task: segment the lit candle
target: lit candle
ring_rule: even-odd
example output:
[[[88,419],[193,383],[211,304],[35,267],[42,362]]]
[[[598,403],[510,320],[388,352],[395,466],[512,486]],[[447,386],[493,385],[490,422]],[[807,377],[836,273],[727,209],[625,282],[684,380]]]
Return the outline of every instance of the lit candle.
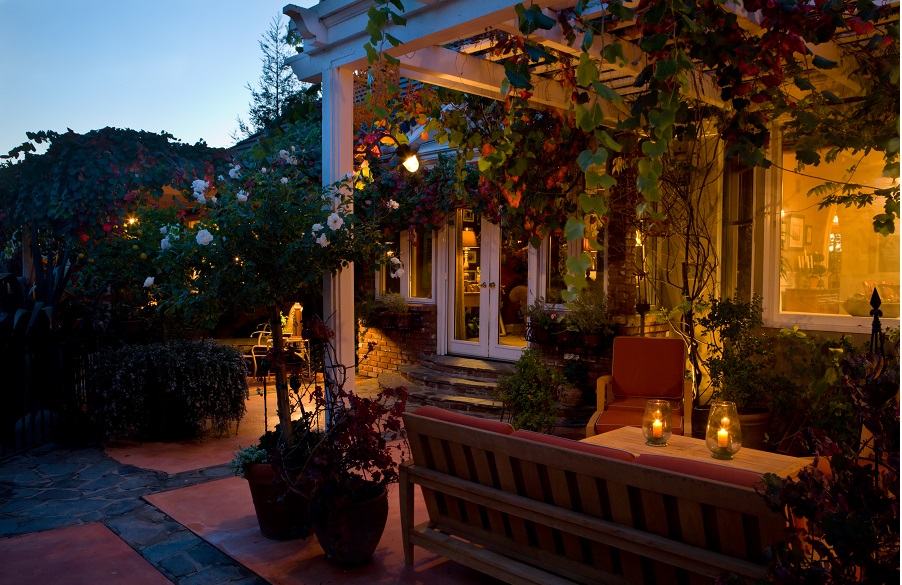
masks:
[[[725,428],[721,428],[717,434],[717,441],[718,447],[723,448],[728,447],[728,432]]]
[[[656,418],[653,422],[653,438],[662,438],[663,428],[662,422],[660,419],[660,413],[659,411],[655,413]]]

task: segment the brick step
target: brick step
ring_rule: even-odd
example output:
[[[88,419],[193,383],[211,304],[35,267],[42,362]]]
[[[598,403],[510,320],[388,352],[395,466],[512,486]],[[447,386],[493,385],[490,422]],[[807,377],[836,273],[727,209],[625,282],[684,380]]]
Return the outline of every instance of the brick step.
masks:
[[[420,364],[437,372],[441,372],[455,377],[476,380],[489,380],[495,382],[503,375],[514,373],[514,364],[512,363],[453,356],[432,356],[420,356]]]
[[[447,392],[454,394],[459,394],[486,398],[490,398],[497,385],[496,381],[484,379],[476,379],[466,376],[459,376],[435,370],[423,365],[408,365],[399,367],[399,372],[413,384]]]

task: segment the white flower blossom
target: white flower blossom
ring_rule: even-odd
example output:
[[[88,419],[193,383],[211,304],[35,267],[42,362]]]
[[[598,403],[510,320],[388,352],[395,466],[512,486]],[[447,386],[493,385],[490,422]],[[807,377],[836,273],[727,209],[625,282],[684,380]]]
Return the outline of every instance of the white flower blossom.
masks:
[[[289,183],[289,179],[286,177],[282,177],[281,180],[280,180],[283,185],[287,185]]]
[[[217,176],[217,180],[220,180],[218,181],[223,182],[225,179],[225,177],[221,174]]]
[[[327,219],[328,227],[333,231],[338,230],[344,224],[344,220],[336,213],[332,213]]]
[[[405,272],[403,268],[398,268],[397,270],[391,273],[391,277],[394,278],[400,278]]]
[[[266,167],[262,167],[261,169],[261,173],[265,174],[266,172],[267,174],[267,169]]]
[[[212,242],[213,238],[212,234],[206,229],[202,229],[197,233],[196,240],[199,245],[205,246]]]
[[[209,182],[199,179],[192,182],[192,186],[195,196],[204,194],[209,186]]]
[[[153,286],[154,284],[154,277],[147,277],[144,282],[144,288],[148,288]]]
[[[329,246],[329,242],[326,236],[326,234],[322,234],[316,239],[316,243],[323,247]]]
[[[390,208],[391,209],[398,209],[399,207],[399,203],[391,199],[390,200],[386,202],[386,207]]]
[[[399,258],[395,257],[391,257],[390,261],[391,261],[392,264],[397,265],[401,264],[401,262]]]
[[[206,203],[206,199],[204,195],[201,193],[195,192],[194,195],[196,199],[199,204],[203,205]]]
[[[229,169],[229,176],[233,179],[237,179],[239,175],[241,167],[240,165],[235,165]]]
[[[279,151],[279,157],[283,159],[287,160],[290,156],[288,151],[284,149],[283,149]]]
[[[171,244],[168,236],[164,238],[161,241],[160,245],[162,250],[166,250],[170,248]]]
[[[167,226],[163,226],[159,230],[161,234],[166,235],[168,230]]]
[[[298,164],[298,160],[297,157],[293,156],[291,156],[288,160],[289,164],[295,166]]]
[[[210,200],[213,204],[217,203],[218,199],[217,197],[211,197]]]
[[[296,148],[293,144],[290,148],[291,150],[291,152],[296,152]]]
[[[239,190],[239,191],[236,196],[236,199],[240,202],[246,202],[248,198],[247,193],[243,190]]]
[[[324,229],[323,228],[322,224],[317,223],[312,226],[312,233],[315,234],[320,231]]]

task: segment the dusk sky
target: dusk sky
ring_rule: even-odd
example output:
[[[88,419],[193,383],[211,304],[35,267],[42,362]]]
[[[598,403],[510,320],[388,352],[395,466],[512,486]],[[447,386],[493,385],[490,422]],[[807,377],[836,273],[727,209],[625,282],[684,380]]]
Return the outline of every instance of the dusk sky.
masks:
[[[246,118],[250,96],[245,84],[256,85],[261,69],[259,39],[286,3],[310,6],[316,0],[156,0],[149,2],[114,0],[0,0],[0,155],[26,141],[26,131],[52,130],[62,133],[68,128],[80,133],[109,126],[168,133],[189,144],[202,139],[212,146],[231,146],[230,132],[237,128],[236,115]]]

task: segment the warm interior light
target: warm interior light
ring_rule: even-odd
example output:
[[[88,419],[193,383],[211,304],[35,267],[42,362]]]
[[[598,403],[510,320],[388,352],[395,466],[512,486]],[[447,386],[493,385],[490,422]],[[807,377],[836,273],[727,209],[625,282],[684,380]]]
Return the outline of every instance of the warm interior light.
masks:
[[[478,247],[478,244],[475,232],[473,230],[465,229],[462,233],[462,247],[467,248],[473,248]]]
[[[399,145],[392,158],[390,164],[393,167],[400,163],[410,172],[415,172],[419,167],[419,162],[416,156],[419,147],[406,144]]]

